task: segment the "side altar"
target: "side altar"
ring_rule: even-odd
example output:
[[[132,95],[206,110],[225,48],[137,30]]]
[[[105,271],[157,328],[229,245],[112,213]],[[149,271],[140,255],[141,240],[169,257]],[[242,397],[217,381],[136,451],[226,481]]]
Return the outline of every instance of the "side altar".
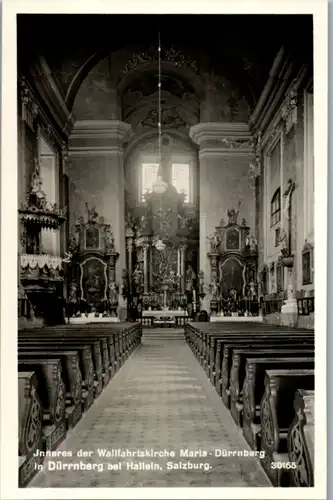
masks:
[[[71,323],[77,323],[97,321],[118,321],[117,311],[119,300],[119,286],[116,280],[115,266],[119,255],[115,249],[114,238],[111,224],[105,224],[104,218],[96,212],[95,207],[89,208],[87,203],[87,220],[81,216],[74,227],[70,241],[66,262],[69,268],[69,286],[67,304],[67,315]]]
[[[258,255],[257,242],[250,232],[245,219],[238,224],[239,211],[231,208],[228,212],[228,222],[220,221],[220,225],[216,227],[213,235],[208,237],[210,244],[210,251],[207,255],[210,261],[211,271],[210,296],[210,308],[212,316],[257,316],[259,312],[257,275]]]

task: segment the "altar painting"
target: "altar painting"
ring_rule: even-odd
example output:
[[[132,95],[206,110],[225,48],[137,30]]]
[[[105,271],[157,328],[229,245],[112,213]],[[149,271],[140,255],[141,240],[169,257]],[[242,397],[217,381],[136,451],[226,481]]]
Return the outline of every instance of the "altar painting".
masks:
[[[233,258],[228,258],[220,267],[220,271],[221,293],[224,298],[229,298],[231,290],[236,290],[238,298],[243,296],[244,282],[244,267],[237,259]]]
[[[106,294],[107,277],[106,276],[106,264],[98,258],[89,258],[80,265],[81,269],[81,290],[83,299],[87,301],[88,305],[97,304],[95,303],[101,302],[107,299]]]

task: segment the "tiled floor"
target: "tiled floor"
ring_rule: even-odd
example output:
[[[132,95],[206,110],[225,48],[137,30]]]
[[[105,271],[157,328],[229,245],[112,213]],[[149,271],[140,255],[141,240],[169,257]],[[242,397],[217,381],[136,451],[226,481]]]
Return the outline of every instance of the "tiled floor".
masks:
[[[44,461],[44,470],[38,473],[29,486],[37,487],[165,487],[218,486],[222,487],[271,486],[255,457],[244,456],[249,448],[197,361],[185,343],[182,334],[173,330],[157,330],[144,333],[142,346],[133,354],[114,377],[108,386],[58,450],[71,451],[73,456],[68,458],[59,457]],[[98,467],[102,470],[48,470],[53,467],[51,462],[63,464],[82,464]],[[120,457],[119,451],[127,454],[141,449],[145,457]],[[174,452],[174,457],[149,457],[150,452]],[[98,457],[98,450],[105,449],[119,456],[114,457]],[[221,457],[222,450],[240,452],[243,456]],[[199,453],[201,457],[180,456],[183,449]],[[92,453],[90,458],[82,458],[76,455],[81,450]],[[151,471],[143,468],[150,463]],[[135,470],[138,466],[143,470]]]

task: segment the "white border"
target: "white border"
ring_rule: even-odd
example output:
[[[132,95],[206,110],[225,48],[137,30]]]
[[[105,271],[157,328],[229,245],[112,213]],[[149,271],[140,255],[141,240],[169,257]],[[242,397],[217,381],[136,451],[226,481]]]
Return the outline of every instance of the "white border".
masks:
[[[6,499],[113,498],[188,498],[283,499],[290,498],[318,500],[327,498],[326,493],[327,450],[326,435],[326,356],[327,250],[327,57],[328,50],[327,37],[327,0],[233,0],[207,0],[201,4],[195,4],[190,0],[128,1],[116,2],[109,0],[4,0],[2,22],[2,74],[3,78],[2,97],[2,165],[1,256],[1,290],[2,294],[1,309],[1,417],[1,498]],[[309,13],[314,15],[314,89],[315,137],[315,242],[316,336],[316,428],[315,455],[316,471],[314,488],[180,488],[161,489],[157,488],[119,489],[31,488],[17,489],[17,417],[18,413],[16,371],[17,311],[17,168],[17,137],[16,12],[27,13],[167,13],[282,14]]]

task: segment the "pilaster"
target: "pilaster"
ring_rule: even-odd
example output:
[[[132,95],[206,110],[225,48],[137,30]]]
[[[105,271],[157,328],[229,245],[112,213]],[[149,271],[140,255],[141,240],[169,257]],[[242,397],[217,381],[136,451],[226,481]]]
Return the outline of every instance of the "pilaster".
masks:
[[[199,182],[200,188],[199,200],[200,206],[200,268],[204,273],[205,284],[210,284],[210,266],[207,254],[210,250],[208,238],[213,232],[229,209],[240,207],[240,218],[244,217],[253,234],[255,220],[254,181],[251,177],[250,163],[254,161],[254,144],[247,124],[239,122],[202,122],[191,127],[189,133],[191,139],[199,146],[200,178]]]
[[[131,135],[131,125],[118,120],[85,120],[76,122],[69,140],[69,176],[74,193],[71,193],[72,204],[71,211],[71,224],[75,223],[75,219],[84,213],[86,201],[95,205],[97,212],[104,217],[106,223],[111,224],[115,240],[115,248],[119,255],[116,270],[116,281],[120,283],[122,269],[126,269],[125,228],[125,208],[123,146],[129,139]]]

